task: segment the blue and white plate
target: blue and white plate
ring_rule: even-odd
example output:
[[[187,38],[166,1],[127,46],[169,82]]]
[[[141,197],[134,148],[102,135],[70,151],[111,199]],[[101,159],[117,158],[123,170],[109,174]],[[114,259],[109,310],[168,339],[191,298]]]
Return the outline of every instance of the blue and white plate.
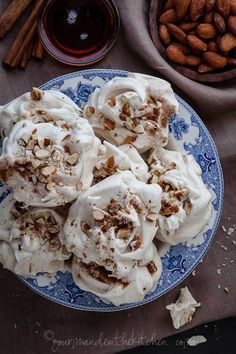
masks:
[[[169,124],[170,132],[170,140],[169,147],[194,155],[195,158],[201,167],[203,180],[213,196],[213,211],[211,219],[209,223],[195,239],[190,242],[170,247],[162,254],[163,270],[160,281],[156,289],[147,295],[142,302],[135,303],[116,307],[110,304],[106,304],[93,294],[82,290],[75,285],[69,272],[61,273],[59,271],[49,284],[45,285],[41,275],[34,279],[20,277],[29,287],[41,295],[53,301],[72,308],[91,311],[96,311],[109,312],[127,309],[145,304],[159,297],[183,281],[192,271],[205,254],[211,243],[218,226],[221,213],[223,197],[223,179],[221,167],[217,151],[214,143],[207,129],[201,120],[191,107],[180,97],[176,96],[180,106],[179,114],[172,117]],[[55,89],[64,93],[72,99],[81,108],[85,105],[90,94],[96,87],[100,87],[107,81],[115,77],[125,77],[129,75],[127,71],[111,70],[87,70],[70,74],[56,78],[48,82],[41,86],[42,89]],[[5,188],[1,183],[0,188],[0,203],[11,192]]]

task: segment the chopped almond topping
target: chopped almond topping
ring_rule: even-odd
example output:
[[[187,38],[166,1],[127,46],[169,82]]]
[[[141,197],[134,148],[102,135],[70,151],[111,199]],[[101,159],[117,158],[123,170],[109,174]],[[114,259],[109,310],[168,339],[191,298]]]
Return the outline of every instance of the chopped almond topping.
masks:
[[[136,141],[136,136],[127,136],[123,142],[122,145],[126,144],[130,144]]]
[[[142,240],[141,236],[138,234],[136,234],[131,241],[129,245],[132,251],[135,251],[136,250],[141,246]]]
[[[115,123],[109,119],[108,118],[104,118],[104,128],[107,130],[114,130],[115,128]]]
[[[186,199],[183,203],[183,207],[187,215],[189,215],[191,211],[192,205],[190,199]]]
[[[106,165],[108,169],[113,169],[115,165],[115,160],[113,155],[112,155],[110,156],[109,156],[107,160]]]
[[[66,157],[66,161],[71,165],[75,165],[79,158],[79,154],[77,153],[73,153],[75,154],[69,155],[70,156]]]
[[[93,210],[92,215],[93,213],[93,217],[96,221],[100,221],[104,220],[105,215],[104,214],[104,213],[99,210]]]
[[[111,106],[112,106],[112,107],[116,105],[116,98],[115,97],[111,97],[108,101],[107,103]]]
[[[44,92],[41,90],[35,87],[33,87],[31,91],[31,96],[32,100],[37,101],[42,100],[43,96],[44,96]]]
[[[95,108],[91,106],[89,106],[87,107],[85,112],[87,116],[90,116],[94,114],[95,112]]]
[[[161,124],[163,128],[166,128],[168,124],[168,118],[166,117],[162,117],[161,120]]]
[[[151,262],[147,264],[147,268],[150,274],[155,273],[157,271],[157,267],[155,263],[152,261]]]

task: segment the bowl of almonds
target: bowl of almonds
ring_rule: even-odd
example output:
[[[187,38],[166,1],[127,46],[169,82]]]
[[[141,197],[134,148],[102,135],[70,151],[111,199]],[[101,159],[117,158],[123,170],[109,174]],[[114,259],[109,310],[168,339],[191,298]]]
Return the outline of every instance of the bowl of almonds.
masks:
[[[150,30],[152,39],[161,56],[176,70],[182,74],[196,81],[214,82],[218,82],[236,77],[236,0],[170,0],[164,1],[152,0],[150,10]]]

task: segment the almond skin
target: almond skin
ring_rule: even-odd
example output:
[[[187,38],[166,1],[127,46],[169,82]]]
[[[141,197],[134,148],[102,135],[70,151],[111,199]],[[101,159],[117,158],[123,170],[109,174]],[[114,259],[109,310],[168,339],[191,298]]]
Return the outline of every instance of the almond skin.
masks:
[[[173,46],[184,53],[186,55],[190,54],[191,50],[188,46],[178,42],[173,42],[172,45]]]
[[[166,52],[167,57],[172,61],[179,64],[185,64],[186,60],[185,59],[186,57],[184,53],[179,49],[175,46],[171,44],[171,45],[167,47]]]
[[[196,36],[194,35],[188,35],[187,37],[187,41],[190,47],[191,47],[195,50],[202,52],[206,51],[207,49],[207,44]]]
[[[167,27],[170,33],[180,42],[184,44],[185,44],[187,40],[187,36],[186,36],[185,32],[175,25],[173,24],[167,24]]]
[[[200,37],[204,39],[210,39],[215,37],[216,36],[216,32],[215,28],[212,24],[202,23],[197,28],[197,32]]]
[[[179,20],[178,19],[174,10],[175,9],[170,9],[168,10],[161,15],[159,21],[164,24],[171,23],[175,23]]]
[[[215,0],[205,0],[205,11],[208,12],[212,11],[213,8],[215,4]]]
[[[204,22],[207,23],[211,23],[213,20],[213,11],[212,11],[208,13],[204,16]]]
[[[232,15],[236,15],[236,0],[231,0],[230,5],[230,12]]]
[[[226,30],[225,20],[224,19],[219,13],[215,12],[214,15],[214,23],[216,28],[221,34],[225,34]]]
[[[213,70],[214,72],[214,68],[210,67],[210,66],[205,64],[201,64],[198,68],[198,72],[203,74],[212,72]]]
[[[199,25],[199,22],[197,21],[193,22],[184,22],[179,25],[179,28],[183,30],[184,32],[188,32],[191,31]]]
[[[166,25],[164,24],[160,24],[159,29],[159,34],[161,39],[163,43],[167,46],[171,43],[171,37],[168,29]]]
[[[167,0],[165,3],[163,10],[164,12],[174,7],[174,0]]]
[[[227,64],[231,66],[236,66],[236,58],[234,58],[228,57],[227,60]]]
[[[217,44],[213,41],[209,41],[207,46],[207,50],[209,51],[218,52],[218,48]]]
[[[227,59],[223,56],[214,52],[208,51],[204,53],[203,56],[204,61],[211,67],[217,69],[224,68],[227,64]]]
[[[198,66],[202,63],[202,59],[198,56],[194,55],[188,55],[187,57],[186,55],[185,62],[186,64],[192,66]]]
[[[235,36],[236,36],[236,16],[229,16],[228,20],[228,24],[230,32]]]
[[[230,4],[231,6],[230,0],[216,0],[216,6],[217,12],[221,14],[224,17],[228,17],[230,13]]]
[[[190,6],[190,17],[192,20],[193,21],[197,20],[203,13],[204,8],[205,4],[205,0],[192,0]]]
[[[179,19],[183,19],[187,12],[188,11],[191,0],[175,0],[175,4],[176,14]]]
[[[232,35],[234,34],[228,33],[222,37],[220,38],[219,43],[219,47],[222,52],[227,52],[235,48],[236,46],[236,37]]]

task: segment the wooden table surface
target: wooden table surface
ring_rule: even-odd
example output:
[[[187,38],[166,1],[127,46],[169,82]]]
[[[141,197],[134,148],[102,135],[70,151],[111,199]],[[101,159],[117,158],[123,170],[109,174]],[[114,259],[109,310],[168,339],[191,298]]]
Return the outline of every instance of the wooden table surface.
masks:
[[[119,351],[128,347],[143,344],[150,338],[162,337],[175,333],[168,315],[165,306],[176,299],[180,286],[161,298],[144,306],[130,310],[114,313],[92,313],[73,310],[51,302],[34,293],[29,289],[14,275],[0,266],[0,312],[1,316],[0,327],[0,353],[7,354],[49,353],[53,352],[64,353],[102,353]],[[195,277],[189,276],[181,286],[188,285],[196,299],[202,303],[191,323],[183,329],[187,329],[205,322],[236,315],[236,278],[236,247],[232,241],[236,237],[233,233],[229,238],[220,227],[215,239],[202,263],[198,265]],[[223,169],[225,182],[225,194],[222,224],[228,227],[236,223],[236,125],[235,117],[229,116],[225,119],[217,120],[217,114],[213,117],[202,117],[212,135],[218,149]],[[32,86],[37,86],[57,76],[71,72],[76,70],[60,64],[49,58],[45,58],[42,62],[32,60],[25,71],[18,70],[7,71],[0,67],[0,105],[4,104],[15,97],[31,89]],[[122,69],[150,74],[156,74],[129,49],[121,32],[119,39],[111,53],[100,63],[92,68],[105,68]],[[2,58],[19,27],[15,26],[14,30],[0,43],[0,57]],[[9,1],[4,0],[0,4],[0,13]],[[227,295],[222,288],[228,287],[230,291]],[[217,267],[221,268],[222,275],[216,273]],[[220,243],[227,247],[227,251],[221,248]]]

